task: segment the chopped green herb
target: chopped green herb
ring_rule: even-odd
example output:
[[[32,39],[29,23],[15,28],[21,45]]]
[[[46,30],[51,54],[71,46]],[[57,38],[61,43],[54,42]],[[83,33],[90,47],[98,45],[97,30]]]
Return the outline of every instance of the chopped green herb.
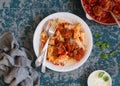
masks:
[[[110,46],[110,43],[109,42],[105,42],[106,49],[107,48],[111,47]]]
[[[109,42],[103,42],[100,46],[101,51],[102,50],[106,48],[109,48],[110,46]]]
[[[104,76],[103,79],[105,82],[109,80],[109,77],[108,76]]]
[[[115,56],[116,54],[116,50],[115,52],[114,50],[110,52],[110,56]]]
[[[108,59],[108,54],[106,53],[101,53],[100,57],[101,55],[101,58],[106,59]]]
[[[101,46],[103,42],[101,41],[96,41],[94,44],[99,47]]]
[[[98,75],[99,78],[102,78],[104,74],[104,72],[100,72]]]
[[[102,50],[106,48],[109,48],[110,46],[109,42],[96,41],[94,44],[100,48]]]
[[[106,44],[104,43],[99,46],[101,50],[105,49],[106,48]]]
[[[100,34],[96,32],[94,35],[95,38],[99,38],[101,35]]]

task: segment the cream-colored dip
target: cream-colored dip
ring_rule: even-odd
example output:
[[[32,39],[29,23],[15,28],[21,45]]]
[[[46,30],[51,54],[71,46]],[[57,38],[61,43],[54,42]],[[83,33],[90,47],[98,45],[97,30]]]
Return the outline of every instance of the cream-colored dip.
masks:
[[[108,73],[102,70],[97,70],[99,71],[96,71],[90,74],[90,76],[88,78],[88,86],[112,86],[112,82],[111,78]],[[106,78],[107,76],[107,80]]]

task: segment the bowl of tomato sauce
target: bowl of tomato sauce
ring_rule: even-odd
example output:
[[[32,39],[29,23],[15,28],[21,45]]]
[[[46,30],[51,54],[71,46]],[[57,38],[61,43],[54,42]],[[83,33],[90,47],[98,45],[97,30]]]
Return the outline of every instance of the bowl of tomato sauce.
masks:
[[[99,23],[107,25],[111,25],[116,24],[116,23],[110,12],[114,13],[116,16],[120,17],[120,0],[81,0],[81,3],[84,10],[86,14],[86,16],[87,18],[95,21]],[[120,21],[120,18],[119,19]]]

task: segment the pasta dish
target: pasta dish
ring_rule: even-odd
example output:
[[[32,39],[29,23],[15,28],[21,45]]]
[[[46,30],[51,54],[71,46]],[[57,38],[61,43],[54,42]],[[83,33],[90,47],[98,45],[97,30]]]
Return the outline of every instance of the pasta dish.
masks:
[[[79,23],[73,24],[61,19],[57,18],[55,19],[47,21],[49,22],[49,26],[50,24],[51,26],[54,21],[57,22],[56,30],[54,36],[50,39],[48,47],[47,60],[52,63],[56,65],[60,65],[63,66],[71,62],[76,61],[74,62],[79,62],[84,56],[86,50],[85,45],[85,37],[86,35],[83,29],[82,24]],[[44,46],[44,43],[45,45],[47,38],[48,40],[48,35],[47,31],[44,30],[44,27],[43,29],[40,36],[40,43],[41,41],[40,48],[41,51]]]

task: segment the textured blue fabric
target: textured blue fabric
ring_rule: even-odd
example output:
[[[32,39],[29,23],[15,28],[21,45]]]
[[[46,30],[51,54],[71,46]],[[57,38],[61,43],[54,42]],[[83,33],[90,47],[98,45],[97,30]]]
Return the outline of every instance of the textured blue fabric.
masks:
[[[44,74],[40,72],[41,68],[34,68],[37,70],[41,77],[40,78],[40,86],[87,86],[87,79],[90,73],[95,70],[99,69],[107,71],[111,76],[113,81],[113,86],[120,86],[120,28],[116,25],[105,25],[99,24],[93,21],[88,20],[85,16],[85,14],[81,6],[80,0],[0,0],[0,34],[7,31],[13,32],[16,36],[17,37],[21,40],[21,44],[25,47],[29,49],[36,59],[35,53],[34,55],[32,40],[33,40],[33,34],[38,24],[42,19],[50,14],[57,12],[70,12],[75,14],[82,18],[89,26],[93,34],[94,34],[97,32],[101,34],[101,37],[97,38],[96,39],[93,35],[93,40],[94,42],[99,41],[108,41],[110,44],[110,48],[108,48],[104,50],[100,50],[100,48],[94,45],[93,48],[92,52],[89,58],[86,63],[76,70],[66,73],[61,73],[55,72],[51,70],[47,69],[47,72]],[[100,55],[103,52],[109,52],[112,50],[116,50],[117,54],[114,56],[109,56],[108,60],[107,58],[106,60],[101,58]],[[33,65],[34,67],[34,63],[33,61]],[[1,83],[0,86],[2,86]]]

